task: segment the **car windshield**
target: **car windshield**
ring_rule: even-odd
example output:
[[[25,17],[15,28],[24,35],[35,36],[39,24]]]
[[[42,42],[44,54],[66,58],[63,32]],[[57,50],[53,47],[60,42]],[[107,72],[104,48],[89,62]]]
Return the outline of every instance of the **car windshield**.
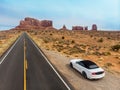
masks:
[[[94,62],[87,60],[83,60],[85,61],[81,61],[84,65],[86,68],[91,69],[99,68]]]

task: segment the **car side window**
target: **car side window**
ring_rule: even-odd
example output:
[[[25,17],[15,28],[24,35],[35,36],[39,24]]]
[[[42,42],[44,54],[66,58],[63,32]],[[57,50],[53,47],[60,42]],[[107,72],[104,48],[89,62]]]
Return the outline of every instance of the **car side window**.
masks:
[[[76,63],[80,65],[84,67],[86,66],[81,62],[78,62]]]

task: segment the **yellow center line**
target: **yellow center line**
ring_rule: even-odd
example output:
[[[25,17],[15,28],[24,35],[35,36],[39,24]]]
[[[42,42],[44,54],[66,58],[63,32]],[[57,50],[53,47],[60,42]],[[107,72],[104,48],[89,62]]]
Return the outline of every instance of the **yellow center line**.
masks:
[[[28,89],[27,88],[26,85],[27,87],[26,82],[26,71],[28,67],[27,65],[26,54],[26,50],[25,39],[24,40],[24,90]]]

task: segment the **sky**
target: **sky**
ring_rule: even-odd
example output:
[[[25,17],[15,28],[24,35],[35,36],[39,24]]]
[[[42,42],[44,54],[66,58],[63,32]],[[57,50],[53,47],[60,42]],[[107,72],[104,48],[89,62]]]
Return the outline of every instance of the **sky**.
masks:
[[[53,22],[54,27],[58,29],[62,27],[65,24],[68,29],[72,29],[72,26],[88,26],[90,30],[92,25],[93,24],[97,24],[99,30],[120,30],[120,0],[0,0],[0,30],[13,28],[19,24],[20,20],[22,20],[26,17],[30,17],[35,18],[40,20],[44,20],[44,19],[48,20],[52,20]]]

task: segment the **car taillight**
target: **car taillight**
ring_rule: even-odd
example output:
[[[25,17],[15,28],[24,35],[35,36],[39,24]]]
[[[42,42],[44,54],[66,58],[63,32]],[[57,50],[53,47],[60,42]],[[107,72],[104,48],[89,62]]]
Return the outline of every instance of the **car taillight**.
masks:
[[[99,75],[104,73],[104,71],[99,71],[101,72],[93,72],[92,75]]]
[[[95,71],[94,73],[93,71],[92,75],[96,75]]]

